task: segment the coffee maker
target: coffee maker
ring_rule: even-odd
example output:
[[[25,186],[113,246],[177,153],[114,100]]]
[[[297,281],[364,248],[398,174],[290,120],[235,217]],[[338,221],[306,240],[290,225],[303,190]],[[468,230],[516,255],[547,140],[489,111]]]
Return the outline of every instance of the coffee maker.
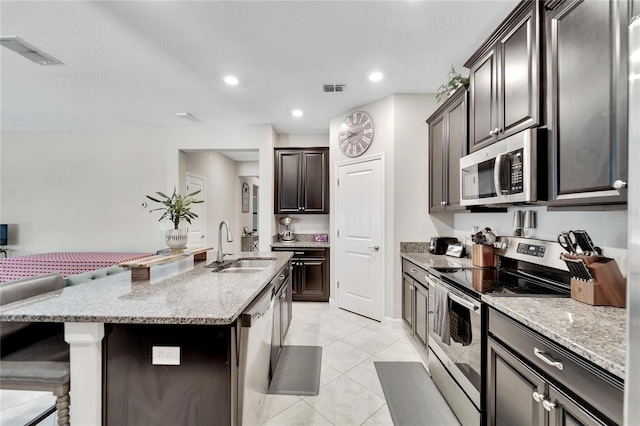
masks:
[[[290,217],[284,217],[279,220],[280,226],[279,238],[281,242],[294,242],[295,238],[295,233],[291,229],[291,224],[292,222]]]

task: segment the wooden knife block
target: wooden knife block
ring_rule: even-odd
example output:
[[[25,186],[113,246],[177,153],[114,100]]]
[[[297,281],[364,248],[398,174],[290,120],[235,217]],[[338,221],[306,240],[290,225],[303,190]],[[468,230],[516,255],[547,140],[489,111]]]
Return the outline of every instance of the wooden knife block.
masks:
[[[472,249],[472,265],[480,267],[495,267],[495,262],[494,247],[489,245],[473,244]]]
[[[592,305],[622,307],[626,307],[626,281],[620,271],[616,261],[613,259],[601,257],[582,257],[594,279],[593,283],[573,278],[571,280],[571,297],[578,301]]]

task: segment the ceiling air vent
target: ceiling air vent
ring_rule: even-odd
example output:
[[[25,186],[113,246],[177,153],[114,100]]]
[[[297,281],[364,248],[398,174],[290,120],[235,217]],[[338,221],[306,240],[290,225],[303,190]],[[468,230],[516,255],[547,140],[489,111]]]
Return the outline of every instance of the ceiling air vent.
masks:
[[[324,84],[323,87],[323,91],[328,93],[331,92],[343,92],[345,87],[345,84]]]

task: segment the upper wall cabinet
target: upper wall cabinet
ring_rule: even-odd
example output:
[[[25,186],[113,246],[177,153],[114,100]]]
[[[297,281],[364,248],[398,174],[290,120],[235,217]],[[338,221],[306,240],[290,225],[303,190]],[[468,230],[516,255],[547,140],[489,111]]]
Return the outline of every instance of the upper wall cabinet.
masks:
[[[551,154],[549,206],[579,206],[626,203],[627,159],[627,44],[629,12],[629,2],[625,0],[606,1],[550,1],[545,3],[546,61],[548,78],[547,107]]]
[[[464,86],[457,89],[427,120],[429,128],[429,213],[444,212],[466,211],[465,207],[460,207],[460,158],[466,154],[467,138],[467,88]]]
[[[540,64],[540,4],[536,1],[523,1],[502,23],[498,28],[465,64],[470,70],[469,105],[469,151],[472,152],[520,131],[540,124],[540,89],[541,85]]]
[[[275,196],[274,209],[276,214],[329,214],[329,148],[306,148],[304,149],[275,149],[274,153],[275,169]]]

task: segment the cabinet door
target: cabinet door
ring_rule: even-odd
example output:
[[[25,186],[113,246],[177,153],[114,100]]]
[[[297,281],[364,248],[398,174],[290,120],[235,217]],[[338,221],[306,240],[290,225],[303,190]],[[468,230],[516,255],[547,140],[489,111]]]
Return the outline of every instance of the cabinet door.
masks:
[[[301,271],[300,275],[301,277],[298,297],[307,300],[328,300],[326,268],[326,259],[301,259],[300,264]]]
[[[446,125],[445,114],[443,114],[434,122],[430,123],[429,133],[430,135],[429,141],[430,147],[430,172],[429,176],[430,182],[429,188],[430,212],[441,212],[445,210],[444,186],[445,186],[444,178],[445,176],[444,171],[446,167],[446,160],[445,153],[446,147],[445,142],[446,134],[445,136]]]
[[[549,99],[549,128],[551,132],[551,151],[552,161],[550,173],[551,190],[549,205],[555,206],[626,203],[626,189],[618,190],[612,187],[616,180],[627,181],[627,70],[626,66],[628,3],[622,0],[610,1],[586,1],[551,3],[548,7],[556,7],[546,12],[548,78],[550,82]]]
[[[499,41],[497,46],[500,65],[498,69],[498,126],[500,139],[534,126],[539,123],[540,78],[539,41],[538,2],[530,2],[530,6],[522,14],[510,27],[505,30],[505,34]]]
[[[425,348],[427,347],[428,343],[428,290],[419,284],[415,283],[414,285],[415,291],[415,335]]]
[[[466,211],[466,208],[460,206],[460,158],[466,154],[467,140],[467,94],[466,90],[451,106],[448,113],[448,164],[446,190],[446,211]]]
[[[402,297],[403,302],[402,307],[402,314],[404,322],[413,330],[413,310],[414,288],[414,282],[412,278],[405,274],[403,274]]]
[[[275,150],[275,174],[276,178],[275,187],[275,213],[300,213],[302,204],[301,199],[303,182],[302,177],[302,153],[297,151],[283,150],[281,151]]]
[[[283,285],[283,289],[282,294],[280,298],[280,302],[281,328],[282,344],[284,344],[285,338],[288,331],[292,316],[292,303],[291,280],[291,275]]]
[[[302,213],[309,213],[320,214],[329,212],[328,181],[328,150],[320,150],[314,151],[304,152],[302,162],[302,177],[304,182],[301,207]]]
[[[591,412],[584,406],[578,403],[550,384],[548,393],[549,421],[549,425],[558,426],[600,426],[606,424],[603,420],[599,419],[595,414]]]
[[[469,121],[469,151],[473,152],[496,141],[498,136],[493,133],[497,126],[496,95],[497,97],[496,77],[497,73],[496,68],[496,51],[493,47],[475,63],[472,66],[470,70]]]
[[[488,423],[495,426],[530,425],[543,426],[545,418],[543,404],[534,398],[534,392],[541,397],[545,395],[545,382],[533,371],[495,341],[489,337],[488,342],[488,364],[487,401]]]

